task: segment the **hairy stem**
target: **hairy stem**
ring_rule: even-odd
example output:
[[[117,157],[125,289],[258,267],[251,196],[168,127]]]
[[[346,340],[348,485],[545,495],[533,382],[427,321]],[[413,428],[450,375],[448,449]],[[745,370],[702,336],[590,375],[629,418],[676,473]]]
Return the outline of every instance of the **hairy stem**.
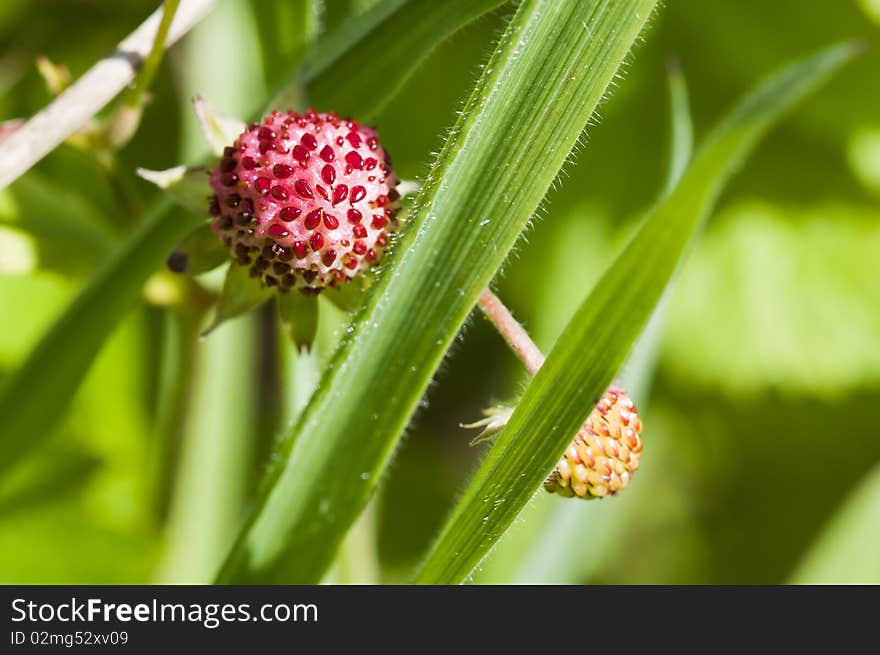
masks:
[[[532,376],[536,374],[544,362],[544,356],[523,327],[513,316],[509,310],[497,296],[487,287],[481,293],[478,299],[478,305],[485,315],[495,327]]]

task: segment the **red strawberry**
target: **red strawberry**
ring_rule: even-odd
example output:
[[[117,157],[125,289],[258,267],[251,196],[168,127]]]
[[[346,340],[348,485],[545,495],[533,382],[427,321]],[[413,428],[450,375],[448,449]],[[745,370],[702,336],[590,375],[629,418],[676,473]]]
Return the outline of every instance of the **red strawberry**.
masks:
[[[273,111],[259,124],[252,124],[227,149],[211,175],[210,182],[216,194],[211,200],[212,225],[239,264],[250,266],[251,275],[261,278],[265,284],[286,291],[295,288],[307,294],[317,294],[322,288],[350,280],[381,257],[398,225],[395,216],[399,198],[390,158],[379,142],[375,130],[335,115],[309,111],[304,114]]]

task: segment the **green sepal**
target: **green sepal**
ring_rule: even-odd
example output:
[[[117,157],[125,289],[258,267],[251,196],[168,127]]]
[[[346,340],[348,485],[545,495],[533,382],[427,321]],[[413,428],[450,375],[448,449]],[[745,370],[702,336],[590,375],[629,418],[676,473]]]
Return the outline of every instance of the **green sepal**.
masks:
[[[344,312],[352,313],[358,309],[363,302],[366,290],[370,285],[372,276],[368,273],[357,276],[350,281],[333,288],[326,288],[322,293],[327,300]]]
[[[272,290],[262,284],[258,278],[251,277],[249,268],[233,262],[228,269],[215,311],[215,316],[211,324],[202,333],[202,337],[206,336],[225,321],[242,315],[256,308],[270,297]]]
[[[316,296],[308,296],[294,290],[288,292],[280,293],[276,303],[279,318],[287,334],[299,352],[310,349],[317,333],[318,323],[318,304]]]
[[[167,267],[173,272],[195,275],[207,272],[216,268],[225,262],[229,256],[229,252],[211,228],[210,224],[203,224],[191,231],[180,241],[166,261]]]
[[[210,186],[208,170],[205,166],[188,167],[183,165],[160,171],[138,168],[137,173],[140,177],[156,185],[168,193],[173,200],[195,214],[207,215],[209,208],[209,200],[213,192]]]
[[[214,154],[221,156],[225,147],[231,145],[246,129],[245,122],[235,117],[218,112],[209,102],[200,96],[195,96],[192,101],[193,105],[202,133]]]

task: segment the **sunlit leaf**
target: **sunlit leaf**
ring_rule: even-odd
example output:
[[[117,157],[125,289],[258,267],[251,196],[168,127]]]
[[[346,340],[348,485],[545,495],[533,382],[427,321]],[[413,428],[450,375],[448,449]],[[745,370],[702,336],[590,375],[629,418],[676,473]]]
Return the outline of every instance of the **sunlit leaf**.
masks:
[[[880,210],[838,203],[784,206],[753,200],[734,203],[711,225],[681,277],[676,291],[670,298],[667,335],[663,347],[663,363],[669,375],[678,382],[713,389],[740,396],[754,396],[771,390],[788,395],[834,396],[880,382],[880,348],[864,347],[880,338],[880,258]]]

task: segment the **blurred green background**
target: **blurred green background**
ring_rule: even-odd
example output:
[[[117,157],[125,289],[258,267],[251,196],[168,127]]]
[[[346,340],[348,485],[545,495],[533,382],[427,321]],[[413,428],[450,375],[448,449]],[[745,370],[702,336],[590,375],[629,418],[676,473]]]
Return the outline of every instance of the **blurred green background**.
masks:
[[[683,583],[880,582],[880,53],[874,48],[785,121],[735,179],[663,305],[641,358],[621,373],[645,419],[643,468],[621,496],[591,503],[539,495],[475,576],[476,582]],[[198,345],[192,364],[193,386],[174,434],[180,439],[178,463],[166,480],[154,471],[177,335],[168,311],[146,300],[114,333],[75,396],[69,414],[43,449],[0,479],[0,581],[8,583],[206,582],[226,549],[261,470],[273,434],[293,409],[299,372],[310,362],[283,351],[281,368],[265,368],[261,343],[275,337],[261,313],[231,321]],[[739,95],[784,62],[836,40],[878,36],[880,5],[876,0],[668,0],[657,14],[593,127],[498,280],[499,293],[546,350],[663,185],[668,155],[667,58],[677,57],[688,80],[697,140]],[[90,158],[65,144],[0,195],[0,382],[14,370],[81,285],[130,230],[138,217],[120,214],[111,186]],[[488,324],[475,314],[444,364],[371,509],[377,521],[376,552],[385,582],[406,580],[484,451],[467,445],[473,434],[459,428],[492,402],[513,400],[524,387],[525,373]],[[136,166],[165,169],[206,152],[188,101],[198,91],[227,113],[251,115],[289,74],[283,43],[291,26],[271,20],[278,1],[221,0],[210,16],[168,53],[140,131],[122,154],[123,172],[137,202],[146,207],[157,193],[131,174]],[[38,54],[67,65],[76,79],[156,8],[154,0],[6,0],[0,4],[0,120],[30,116],[51,99],[33,63]],[[422,177],[512,9],[508,5],[471,25],[438,48],[375,121],[402,179]],[[328,31],[369,2],[327,1],[323,24]],[[344,318],[324,305],[320,351],[329,351]],[[170,502],[156,511],[157,478]]]

